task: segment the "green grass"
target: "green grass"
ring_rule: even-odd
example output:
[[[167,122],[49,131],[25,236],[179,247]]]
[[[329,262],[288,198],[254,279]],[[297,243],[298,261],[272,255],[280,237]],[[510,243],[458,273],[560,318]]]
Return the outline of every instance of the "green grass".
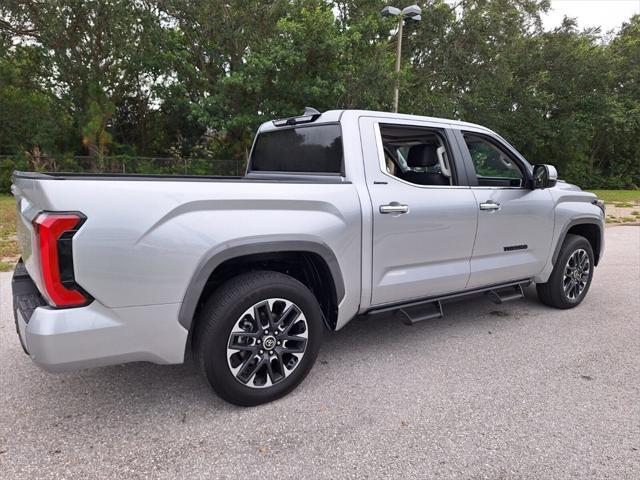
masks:
[[[632,202],[640,203],[640,189],[638,190],[588,190],[594,193],[600,198],[606,202],[613,203],[634,203]],[[630,205],[632,208],[633,204]]]
[[[16,227],[16,213],[15,200],[13,196],[0,195],[0,271],[11,271],[20,254],[16,238],[15,225]]]

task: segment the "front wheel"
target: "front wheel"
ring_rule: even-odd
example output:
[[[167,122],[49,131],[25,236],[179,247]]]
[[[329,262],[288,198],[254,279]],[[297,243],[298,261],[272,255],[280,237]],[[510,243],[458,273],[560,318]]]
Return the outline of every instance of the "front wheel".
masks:
[[[198,363],[205,376],[218,395],[231,403],[243,406],[252,406],[272,401],[290,392],[304,379],[315,362],[320,346],[324,327],[321,310],[313,294],[301,283],[289,276],[274,271],[255,271],[235,277],[216,291],[205,305],[199,317],[194,346]]]
[[[594,268],[594,255],[591,245],[588,240],[581,236],[568,234],[562,246],[555,265],[547,283],[535,284],[540,302],[553,307],[563,309],[573,308],[581,303],[588,291],[592,280]]]

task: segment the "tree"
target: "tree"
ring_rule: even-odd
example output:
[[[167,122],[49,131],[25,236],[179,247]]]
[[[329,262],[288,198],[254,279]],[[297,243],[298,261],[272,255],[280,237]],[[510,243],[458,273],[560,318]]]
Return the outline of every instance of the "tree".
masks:
[[[5,54],[0,57],[0,129],[0,154],[25,154],[38,158],[43,152],[54,150],[63,146],[60,141],[68,128],[69,118],[60,111],[58,99],[38,80],[43,69],[42,52],[40,48],[33,46],[20,46],[10,51],[5,49]]]
[[[132,92],[143,91],[155,82],[157,59],[154,55],[154,32],[160,24],[153,6],[146,3],[133,0],[57,0],[30,2],[7,0],[0,8],[4,36],[10,36],[20,44],[33,44],[39,47],[42,57],[42,64],[49,67],[42,74],[42,82],[48,85],[50,91],[57,94],[64,109],[73,120],[74,126],[80,134],[84,148],[92,155],[104,156],[112,139],[109,126],[118,105]]]
[[[395,79],[395,19],[380,16],[384,0],[242,0],[3,0],[0,11],[0,154],[89,153],[99,159],[108,154],[191,157],[246,159],[255,129],[261,122],[300,113],[305,105],[324,110],[339,108],[390,110]],[[498,131],[534,163],[555,163],[563,177],[586,186],[640,186],[640,16],[635,16],[614,35],[595,30],[580,31],[570,18],[554,31],[543,31],[539,16],[549,8],[549,0],[432,0],[422,3],[423,21],[406,23],[401,74],[400,110],[407,113],[454,118],[480,123]]]

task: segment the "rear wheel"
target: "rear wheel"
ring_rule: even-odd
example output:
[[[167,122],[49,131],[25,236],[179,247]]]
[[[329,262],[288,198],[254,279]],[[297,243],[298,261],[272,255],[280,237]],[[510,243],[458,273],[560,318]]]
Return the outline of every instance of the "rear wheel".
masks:
[[[594,265],[594,257],[592,247],[588,240],[581,236],[568,234],[562,246],[555,265],[548,282],[536,285],[538,297],[544,304],[558,308],[565,309],[572,308],[580,304],[588,292],[593,275]]]
[[[321,342],[324,327],[321,310],[314,296],[303,284],[284,274],[268,271],[257,271],[235,277],[217,290],[207,302],[199,317],[195,340],[195,349],[197,361],[206,378],[219,396],[232,403],[245,406],[256,405],[274,400],[293,390],[305,377],[315,362]]]

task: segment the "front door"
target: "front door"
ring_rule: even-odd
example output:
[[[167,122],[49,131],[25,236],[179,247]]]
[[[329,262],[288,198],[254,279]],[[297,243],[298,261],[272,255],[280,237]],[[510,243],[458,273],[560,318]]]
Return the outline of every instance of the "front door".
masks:
[[[542,271],[548,259],[554,228],[554,206],[550,191],[546,189],[530,190],[526,184],[526,165],[497,138],[473,132],[461,132],[464,140],[463,153],[469,155],[477,182],[472,188],[479,215],[476,239],[471,260],[468,288],[473,288],[530,278]]]
[[[459,186],[456,171],[446,130],[431,125],[396,123],[386,120],[379,124],[369,119],[360,119],[368,187],[373,209],[372,282],[371,305],[377,305],[400,302],[464,290],[469,277],[471,256],[478,214],[474,195],[468,186]]]

